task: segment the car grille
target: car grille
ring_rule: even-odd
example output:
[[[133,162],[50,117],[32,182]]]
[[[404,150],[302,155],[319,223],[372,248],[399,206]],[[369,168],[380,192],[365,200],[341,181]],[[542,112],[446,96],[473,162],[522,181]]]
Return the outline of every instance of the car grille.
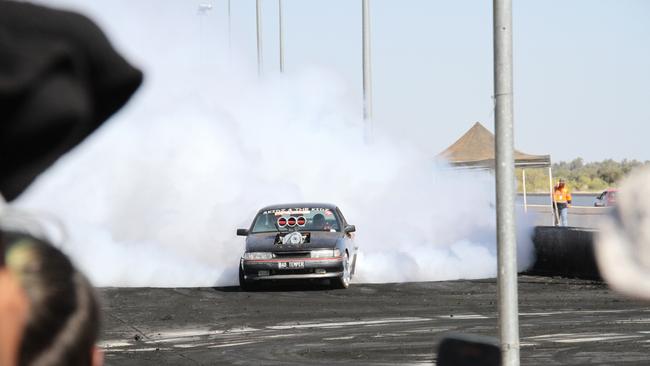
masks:
[[[297,258],[310,258],[311,256],[311,252],[309,251],[292,251],[290,252],[273,252],[274,258],[282,259]]]

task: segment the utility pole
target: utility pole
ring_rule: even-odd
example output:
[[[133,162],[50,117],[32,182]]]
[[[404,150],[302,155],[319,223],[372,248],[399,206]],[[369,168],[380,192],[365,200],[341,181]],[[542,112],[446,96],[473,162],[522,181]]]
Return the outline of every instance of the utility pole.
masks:
[[[282,6],[282,0],[278,0],[279,16],[279,58],[280,72],[283,73],[284,71],[284,38],[283,29]]]
[[[369,0],[362,0],[362,54],[363,84],[363,108],[364,130],[364,137],[366,142],[368,143],[372,142],[373,137],[372,114],[372,94],[371,71],[371,66],[370,29],[369,6]]]
[[[262,36],[261,13],[261,0],[256,0],[256,14],[257,36],[257,56],[258,76],[261,77],[263,68],[262,47]]]
[[[513,67],[512,44],[512,0],[493,0],[494,74],[495,115],[496,191],[498,262],[498,307],[500,342],[503,366],[518,366],[520,362],[518,307],[515,214],[514,206],[515,200],[514,140],[513,127]]]

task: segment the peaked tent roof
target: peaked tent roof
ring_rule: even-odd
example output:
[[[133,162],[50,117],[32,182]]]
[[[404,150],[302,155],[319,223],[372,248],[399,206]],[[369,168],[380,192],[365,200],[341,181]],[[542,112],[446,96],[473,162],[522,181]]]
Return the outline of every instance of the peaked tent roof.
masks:
[[[476,168],[494,168],[495,164],[495,138],[493,134],[480,123],[476,122],[466,133],[450,146],[438,155],[438,157],[445,159],[453,166],[459,167]],[[516,150],[514,151],[516,167],[547,167],[551,165],[550,155],[536,155],[526,154]]]

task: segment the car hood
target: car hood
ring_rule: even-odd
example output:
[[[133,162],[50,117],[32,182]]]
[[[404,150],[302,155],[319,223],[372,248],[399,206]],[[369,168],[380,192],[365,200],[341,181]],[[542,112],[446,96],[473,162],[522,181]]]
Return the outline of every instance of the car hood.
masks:
[[[299,251],[307,249],[326,248],[334,248],[337,246],[337,242],[342,239],[344,234],[340,232],[317,232],[310,232],[310,242],[308,243],[297,245],[276,245],[274,244],[277,233],[267,233],[251,234],[247,236],[246,243],[246,251]]]

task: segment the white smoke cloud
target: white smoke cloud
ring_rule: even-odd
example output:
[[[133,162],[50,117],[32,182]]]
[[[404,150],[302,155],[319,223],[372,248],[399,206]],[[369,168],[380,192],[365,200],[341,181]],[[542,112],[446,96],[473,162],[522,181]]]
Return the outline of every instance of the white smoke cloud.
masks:
[[[286,75],[268,75],[260,80],[236,62],[218,62],[239,57],[226,57],[216,47],[207,53],[215,60],[198,62],[187,54],[200,49],[201,37],[175,38],[159,46],[176,50],[172,55],[151,47],[137,56],[151,73],[140,95],[92,138],[49,170],[18,202],[21,207],[54,213],[64,221],[70,235],[63,248],[98,286],[204,286],[236,284],[238,259],[243,251],[243,239],[234,235],[237,227],[248,227],[257,209],[268,204],[287,202],[331,202],[339,205],[350,223],[358,225],[357,242],[362,252],[358,262],[356,282],[390,282],[492,277],[496,275],[494,180],[488,172],[468,171],[460,172],[433,163],[433,153],[416,150],[405,141],[395,141],[378,130],[372,145],[364,144],[359,102],[350,102],[351,87],[334,72],[309,67]],[[532,249],[528,235],[520,235],[520,269],[530,264]],[[159,17],[173,17],[175,12],[153,13],[148,27],[169,23]],[[116,33],[119,43],[137,49],[127,34]],[[136,18],[116,17],[102,22],[136,22]],[[521,234],[526,234],[528,225],[521,224]]]

